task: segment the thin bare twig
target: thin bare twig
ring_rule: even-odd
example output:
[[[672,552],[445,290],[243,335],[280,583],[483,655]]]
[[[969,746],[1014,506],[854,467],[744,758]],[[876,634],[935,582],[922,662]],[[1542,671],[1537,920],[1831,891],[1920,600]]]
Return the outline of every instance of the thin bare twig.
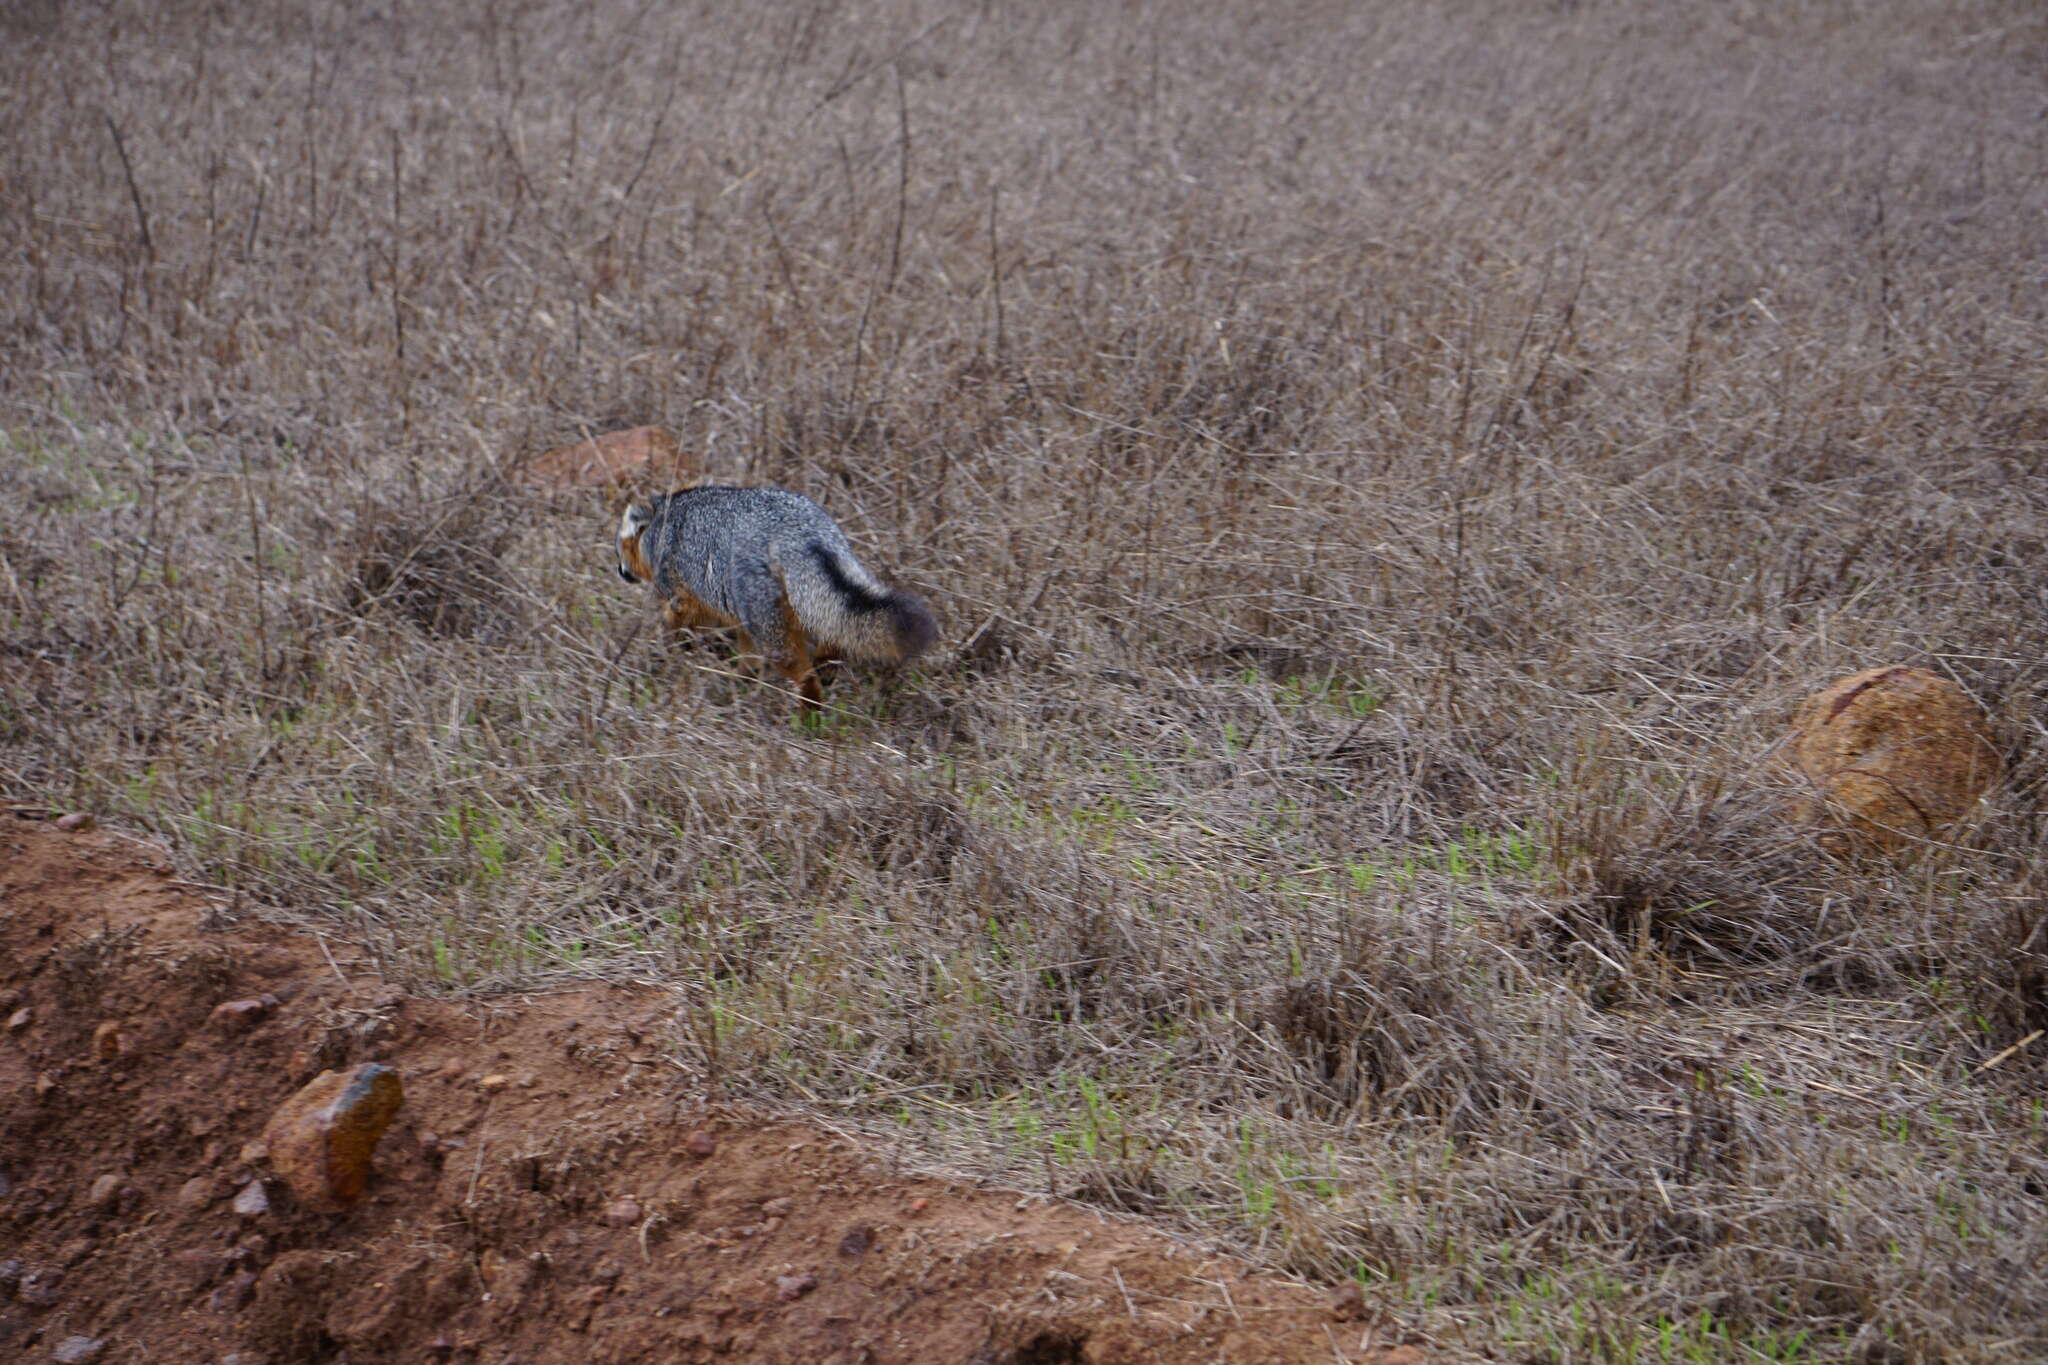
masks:
[[[110,112],[103,111],[103,117],[114,142],[123,171],[132,206],[136,217],[141,245],[146,255],[153,261],[156,254],[149,216],[143,200],[121,130]]]

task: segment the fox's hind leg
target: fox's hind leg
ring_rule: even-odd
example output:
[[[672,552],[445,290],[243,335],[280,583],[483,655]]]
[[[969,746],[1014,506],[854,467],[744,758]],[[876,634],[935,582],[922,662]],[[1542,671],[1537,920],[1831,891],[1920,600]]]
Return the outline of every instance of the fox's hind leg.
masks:
[[[809,713],[823,710],[823,688],[817,666],[819,659],[812,643],[786,598],[781,604],[787,650],[777,665],[799,692],[802,709]]]
[[[829,646],[821,645],[813,641],[812,667],[817,686],[821,694],[832,686],[845,668],[845,660],[837,650]]]
[[[747,593],[739,604],[740,626],[764,661],[783,674],[798,691],[805,711],[814,711],[822,708],[822,692],[815,672],[811,642],[778,584],[764,578],[758,591]]]
[[[820,667],[837,657],[829,646],[820,646],[811,640],[786,597],[781,604],[786,634],[790,647],[783,671],[798,688],[805,711],[816,712],[823,710],[823,677]]]

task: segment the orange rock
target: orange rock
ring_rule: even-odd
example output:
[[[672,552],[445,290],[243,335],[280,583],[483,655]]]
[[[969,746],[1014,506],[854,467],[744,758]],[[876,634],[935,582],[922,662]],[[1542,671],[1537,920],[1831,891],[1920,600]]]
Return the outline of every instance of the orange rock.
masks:
[[[94,1055],[101,1060],[110,1060],[119,1056],[122,1050],[122,1036],[118,1021],[106,1020],[96,1026],[93,1038]]]
[[[344,1072],[323,1071],[279,1108],[262,1133],[272,1165],[302,1202],[315,1209],[332,1212],[348,1207],[362,1197],[375,1147],[403,1103],[403,1087],[398,1072],[388,1067],[369,1062]]]
[[[539,488],[557,490],[589,487],[604,488],[644,476],[650,481],[667,484],[679,481],[685,476],[687,463],[674,437],[660,427],[646,426],[608,433],[581,442],[552,449],[526,463],[518,473],[522,481]]]
[[[1955,684],[1926,670],[1898,666],[1866,670],[1839,680],[1805,700],[1792,719],[1791,757],[1796,770],[1813,786],[1812,794],[1797,802],[1792,815],[1802,823],[1837,824],[1843,829],[1823,839],[1823,844],[1837,851],[1900,852],[1921,839],[1933,838],[1969,812],[2000,774],[2001,761],[1983,710]]]

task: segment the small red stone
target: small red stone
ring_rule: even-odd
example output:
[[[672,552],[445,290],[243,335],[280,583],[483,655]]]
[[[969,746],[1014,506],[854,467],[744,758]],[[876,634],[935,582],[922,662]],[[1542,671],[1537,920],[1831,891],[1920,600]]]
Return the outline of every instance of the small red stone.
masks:
[[[260,998],[225,1001],[215,1006],[209,1016],[209,1023],[224,1032],[236,1033],[248,1030],[269,1014],[276,1001],[272,996],[269,1003]]]

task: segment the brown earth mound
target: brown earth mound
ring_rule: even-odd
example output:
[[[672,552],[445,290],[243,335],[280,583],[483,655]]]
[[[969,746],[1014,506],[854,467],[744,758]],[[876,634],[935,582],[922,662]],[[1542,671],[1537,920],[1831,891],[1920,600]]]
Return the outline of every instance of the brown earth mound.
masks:
[[[584,441],[548,450],[519,467],[520,480],[538,489],[614,488],[627,482],[668,487],[683,481],[691,470],[672,434],[659,427],[647,426],[607,433]]]
[[[414,998],[385,985],[350,948],[253,921],[227,922],[151,848],[113,833],[70,830],[0,810],[0,1358],[171,1362],[450,1361],[499,1365],[597,1361],[970,1362],[1420,1362],[1422,1353],[1358,1299],[1252,1273],[1240,1262],[1071,1205],[889,1172],[883,1154],[814,1128],[712,1106],[661,1045],[662,999],[606,986],[487,1006]],[[371,1060],[403,1074],[406,1103],[378,1148],[367,1197],[339,1215],[297,1206],[257,1142],[274,1110],[315,1074]]]
[[[1897,666],[1865,670],[1841,679],[1805,700],[1792,720],[1793,763],[1816,792],[1793,812],[1802,823],[1826,822],[1831,814],[1847,828],[1833,840],[1838,848],[1899,852],[1921,839],[1933,838],[1969,812],[1999,775],[2000,759],[1983,710],[1953,682],[1922,669]]]

